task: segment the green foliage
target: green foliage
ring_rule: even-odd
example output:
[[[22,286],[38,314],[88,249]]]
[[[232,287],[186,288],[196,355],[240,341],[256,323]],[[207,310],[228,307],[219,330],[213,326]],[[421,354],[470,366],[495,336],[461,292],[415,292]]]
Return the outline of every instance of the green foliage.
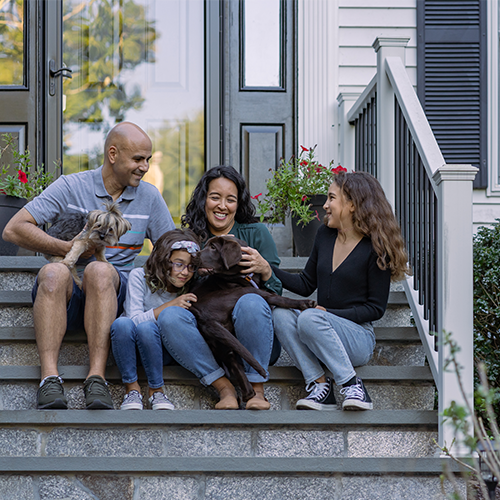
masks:
[[[26,150],[23,154],[19,152],[13,137],[9,134],[2,134],[2,144],[0,147],[0,163],[1,167],[0,184],[0,194],[31,200],[42,192],[54,179],[54,175],[50,173],[45,173],[43,166],[32,166],[30,151]],[[8,155],[12,158],[12,164],[4,164],[1,159]]]
[[[485,366],[489,385],[493,391],[492,396],[493,406],[496,412],[497,418],[500,418],[500,287],[500,229],[499,218],[492,227],[480,227],[474,238],[473,256],[474,294],[474,351],[476,363],[482,362]],[[484,415],[485,409],[482,396],[476,394],[476,410],[480,415]],[[480,385],[478,374],[476,370],[475,377],[475,387],[477,392]]]
[[[464,396],[465,406],[459,405],[454,401],[443,411],[444,423],[452,426],[457,436],[452,442],[439,447],[444,454],[460,464],[463,471],[469,471],[462,473],[466,481],[472,478],[472,483],[477,491],[481,493],[480,498],[488,498],[487,485],[482,475],[480,465],[475,455],[476,451],[482,450],[481,457],[492,475],[500,478],[500,455],[498,448],[500,437],[496,416],[494,412],[495,392],[489,386],[484,363],[478,363],[477,368],[478,377],[475,396],[483,401],[481,406],[486,410],[480,416],[476,409],[471,406],[466,398],[461,376],[462,368],[458,362],[457,355],[460,351],[460,347],[453,339],[451,333],[443,332],[443,340],[439,347],[448,348],[449,355],[445,361],[446,371],[455,373],[462,396]],[[455,491],[446,497],[453,500],[462,498],[457,489],[454,474],[450,472],[449,468],[445,467],[442,482],[446,479],[450,481]],[[459,444],[463,444],[468,448],[470,455],[459,459],[454,453],[453,447],[458,437]],[[468,494],[466,498],[471,498]]]
[[[315,146],[308,149],[301,146],[302,152],[297,156],[293,156],[287,161],[281,159],[279,168],[273,172],[271,178],[266,182],[267,194],[261,199],[262,193],[251,197],[257,201],[261,223],[265,219],[270,223],[283,223],[288,215],[292,215],[298,218],[300,223],[304,225],[310,222],[315,217],[307,200],[311,195],[322,194],[326,195],[333,178],[333,174],[339,169],[346,170],[341,167],[332,168],[333,160],[327,168],[314,160]]]
[[[23,0],[17,0],[8,2],[0,1],[0,54],[2,54],[0,69],[0,85],[22,85],[23,79],[24,40],[23,39],[24,11]]]

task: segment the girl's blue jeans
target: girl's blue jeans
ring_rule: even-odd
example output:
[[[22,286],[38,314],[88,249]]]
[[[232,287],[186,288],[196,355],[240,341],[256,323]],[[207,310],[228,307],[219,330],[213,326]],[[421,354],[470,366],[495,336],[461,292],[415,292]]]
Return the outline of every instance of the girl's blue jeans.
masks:
[[[137,368],[139,359],[144,368],[149,387],[156,390],[164,385],[163,376],[163,366],[172,363],[173,359],[163,347],[158,323],[148,321],[135,325],[131,318],[121,317],[114,321],[111,327],[111,344],[113,355],[122,376],[122,382],[128,384],[138,381]]]
[[[158,321],[164,345],[168,351],[178,363],[196,375],[204,385],[209,385],[219,378],[225,375],[224,369],[218,365],[210,349],[197,328],[197,322],[193,314],[188,310],[175,306],[164,308],[158,317]],[[274,339],[271,308],[263,298],[255,294],[247,294],[239,299],[233,311],[232,317],[236,336],[241,343],[247,348],[261,365],[267,373],[265,379],[244,361],[244,370],[249,381],[255,383],[268,381],[268,368]]]
[[[375,337],[372,326],[369,322],[361,325],[328,312],[317,309],[308,309],[302,312],[295,310],[276,308],[273,312],[273,317],[275,333],[284,348],[301,371],[307,385],[321,377],[325,373],[322,363],[331,372],[337,385],[342,385],[356,375],[354,367],[365,365],[371,358],[375,345]]]

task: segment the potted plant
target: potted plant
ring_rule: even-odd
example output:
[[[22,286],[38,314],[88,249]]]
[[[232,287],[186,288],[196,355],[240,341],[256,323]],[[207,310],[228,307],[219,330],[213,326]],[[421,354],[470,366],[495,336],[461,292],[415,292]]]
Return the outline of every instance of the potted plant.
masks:
[[[0,178],[0,236],[8,221],[29,201],[42,192],[54,179],[54,174],[44,172],[43,166],[32,166],[30,153],[27,149],[24,153],[19,152],[15,146],[15,139],[9,134],[2,134],[2,144],[0,144],[0,163],[1,167]],[[16,255],[18,248],[17,246],[6,242],[0,239],[0,255]],[[12,159],[12,165],[6,164],[1,160],[9,153]]]
[[[299,256],[308,256],[312,247],[315,234],[324,214],[323,206],[334,174],[340,171],[348,171],[341,166],[333,167],[333,159],[327,168],[314,159],[316,146],[309,148],[302,147],[298,156],[293,156],[287,161],[281,159],[280,166],[272,174],[266,183],[267,192],[264,196],[262,193],[251,197],[257,202],[261,222],[266,221],[271,224],[284,223],[287,216],[292,215],[292,228],[296,250]]]

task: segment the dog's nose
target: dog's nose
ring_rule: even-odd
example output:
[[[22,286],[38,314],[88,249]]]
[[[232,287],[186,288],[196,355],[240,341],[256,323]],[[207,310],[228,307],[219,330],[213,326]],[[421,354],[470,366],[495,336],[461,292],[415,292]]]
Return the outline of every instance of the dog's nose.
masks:
[[[101,240],[103,240],[106,238],[106,234],[108,233],[100,232],[99,231],[99,236]]]

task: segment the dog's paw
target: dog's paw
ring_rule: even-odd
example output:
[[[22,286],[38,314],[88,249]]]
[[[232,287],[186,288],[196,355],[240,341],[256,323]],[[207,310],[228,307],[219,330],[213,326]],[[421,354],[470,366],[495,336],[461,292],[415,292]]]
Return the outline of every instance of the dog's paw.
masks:
[[[302,300],[302,305],[300,309],[303,310],[310,308],[314,308],[317,306],[317,302],[313,300],[304,300],[303,302]]]

